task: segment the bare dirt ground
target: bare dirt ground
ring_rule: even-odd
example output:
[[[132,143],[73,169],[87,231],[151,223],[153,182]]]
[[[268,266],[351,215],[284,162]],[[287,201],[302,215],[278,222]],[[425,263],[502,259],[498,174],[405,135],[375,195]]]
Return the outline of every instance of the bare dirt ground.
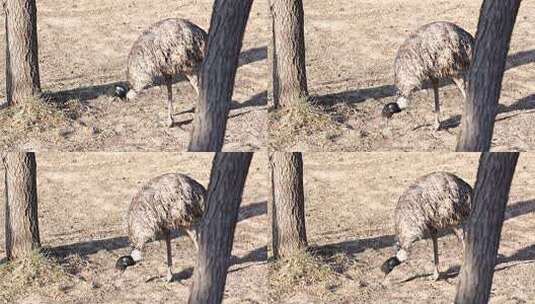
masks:
[[[27,122],[17,127],[21,113],[10,113],[0,109],[0,120],[2,131],[0,135],[0,147],[8,149],[20,148],[42,150],[85,151],[183,151],[187,147],[193,113],[179,114],[192,108],[196,102],[197,95],[187,81],[182,81],[174,85],[175,111],[175,120],[183,123],[181,127],[166,128],[165,123],[167,91],[162,87],[153,88],[132,102],[121,101],[111,96],[116,83],[125,81],[126,61],[131,45],[147,26],[165,18],[175,17],[188,19],[208,31],[213,1],[138,1],[132,0],[114,1],[61,1],[45,0],[38,2],[39,51],[42,88],[51,101],[55,101],[66,115],[52,124],[45,119]],[[224,149],[229,151],[257,150],[265,148],[266,110],[266,85],[267,81],[266,52],[268,28],[266,3],[259,1],[253,5],[244,40],[233,98],[234,102],[228,123]],[[5,73],[0,73],[0,104],[5,95]],[[0,70],[5,70],[5,52],[0,52]],[[5,41],[5,31],[0,31],[0,40]],[[1,25],[4,29],[4,17],[0,15]]]
[[[321,154],[311,153],[304,155],[305,197],[307,231],[309,242],[334,275],[327,275],[311,284],[299,286],[289,293],[283,293],[279,303],[452,303],[458,281],[461,254],[456,237],[451,233],[439,239],[441,271],[446,273],[446,280],[435,281],[431,280],[433,269],[431,240],[423,240],[415,243],[408,263],[398,266],[385,282],[379,267],[388,258],[394,254],[393,213],[398,197],[416,178],[434,171],[448,171],[458,175],[473,185],[475,181],[479,154],[430,153],[365,153]],[[535,261],[535,188],[534,181],[535,155],[523,154],[520,158],[510,195],[494,279],[491,303],[533,303],[535,299],[534,283]]]
[[[449,125],[455,126],[446,131],[434,132],[432,127],[434,118],[432,90],[424,90],[416,93],[408,110],[394,117],[388,126],[380,114],[384,104],[394,101],[393,61],[398,48],[411,32],[423,25],[435,21],[450,21],[458,24],[474,35],[477,25],[481,1],[444,0],[436,1],[432,5],[416,0],[385,0],[381,1],[365,0],[354,1],[348,0],[328,1],[310,0],[304,2],[307,69],[310,93],[319,104],[319,110],[332,121],[329,125],[322,124],[318,127],[311,123],[303,125],[291,136],[279,129],[285,127],[274,119],[270,144],[272,149],[311,151],[453,151],[459,131],[460,116],[463,110],[460,94],[454,85],[445,84],[441,89],[442,119]],[[507,70],[505,75],[492,148],[496,151],[512,150],[525,151],[535,149],[534,117],[535,99],[535,37],[532,28],[535,23],[535,2],[522,2],[512,39]]]
[[[149,243],[146,248],[145,259],[142,263],[129,268],[121,275],[113,268],[118,257],[129,253],[129,244],[126,236],[124,218],[131,198],[139,188],[151,178],[163,173],[180,172],[190,175],[207,187],[213,154],[130,153],[48,154],[37,154],[40,224],[41,238],[44,246],[63,261],[62,267],[68,270],[73,278],[68,284],[27,287],[17,291],[17,303],[76,303],[186,303],[189,293],[190,279],[196,259],[193,244],[185,235],[173,240],[173,267],[177,281],[168,284],[154,278],[165,274],[165,244],[158,242]],[[266,248],[267,238],[266,231],[267,219],[265,215],[268,189],[266,170],[267,160],[264,154],[255,154],[250,168],[235,236],[232,265],[229,270],[225,292],[225,303],[266,303],[265,287],[267,283]],[[4,225],[0,229],[0,260],[4,258]],[[3,193],[3,172],[0,172],[0,193]],[[7,300],[0,297],[0,303],[16,303]],[[0,222],[4,221],[4,215],[1,211]]]

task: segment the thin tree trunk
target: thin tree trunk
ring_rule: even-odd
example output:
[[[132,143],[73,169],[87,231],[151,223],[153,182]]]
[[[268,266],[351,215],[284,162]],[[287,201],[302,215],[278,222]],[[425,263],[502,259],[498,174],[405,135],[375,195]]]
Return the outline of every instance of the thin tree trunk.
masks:
[[[271,176],[272,186],[272,194],[269,212],[272,220],[272,244],[273,256],[276,258],[289,256],[307,247],[307,241],[305,219],[304,194],[303,181],[303,162],[301,153],[293,153],[275,152],[270,155]]]
[[[200,229],[198,257],[193,277],[193,282],[188,304],[219,304],[222,300],[234,237],[234,233],[245,183],[253,153],[217,153],[213,162],[207,196],[206,211]]]
[[[494,0],[485,0],[482,5],[476,38],[472,64],[467,77],[468,83],[468,90],[456,151],[483,152],[490,150],[491,143],[504,72],[511,38],[521,0],[510,0],[506,1]]]
[[[40,82],[38,56],[37,15],[36,0],[6,0],[4,4],[6,35],[6,94],[8,105],[12,105],[22,102],[28,97],[40,93]]]
[[[207,54],[200,72],[200,91],[199,102],[195,116],[188,151],[221,151],[223,145],[227,121],[232,99],[235,78],[243,37],[253,0],[245,0],[237,1],[231,0],[216,0],[213,7],[207,47]]]
[[[30,255],[33,250],[40,247],[40,243],[38,219],[37,189],[36,174],[36,162],[34,153],[28,153],[20,152],[18,153],[8,153],[3,157],[3,161],[5,169],[5,189],[6,199],[5,220],[6,252],[8,259],[13,260]]]
[[[488,303],[499,244],[506,206],[513,177],[519,155],[519,153],[483,153],[480,160],[475,190],[472,214],[466,232],[464,261],[456,296],[455,303],[460,304]]]
[[[272,39],[269,40],[268,47],[267,62],[269,71],[269,75],[271,75],[268,80],[267,88],[267,92],[268,96],[267,95],[268,104],[269,108],[275,108],[274,97],[274,92],[278,92],[278,84],[274,78],[276,67],[276,63],[274,60],[275,53],[274,44],[274,24],[273,11],[273,7],[270,0],[269,3],[269,12],[271,20]]]
[[[304,20],[303,0],[271,0],[270,2],[273,21],[272,24],[272,37],[273,51],[272,70],[273,102],[275,107],[284,107],[308,96],[305,53]]]

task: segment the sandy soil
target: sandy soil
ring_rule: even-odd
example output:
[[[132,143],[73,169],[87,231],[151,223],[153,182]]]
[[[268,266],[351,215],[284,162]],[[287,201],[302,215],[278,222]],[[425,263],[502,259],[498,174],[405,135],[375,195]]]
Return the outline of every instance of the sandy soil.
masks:
[[[396,268],[385,282],[378,267],[389,257],[393,255],[394,232],[392,218],[396,202],[400,194],[419,176],[438,170],[448,171],[458,175],[473,185],[478,165],[478,154],[439,154],[346,153],[342,154],[305,154],[304,161],[307,233],[310,244],[329,261],[333,255],[344,256],[347,261],[339,267],[340,271],[336,280],[323,282],[300,289],[282,299],[279,303],[451,303],[454,296],[461,262],[457,240],[452,233],[439,239],[439,249],[442,272],[447,272],[447,279],[436,282],[430,279],[433,269],[431,240],[425,240],[415,243],[409,262]],[[535,301],[535,293],[533,289],[535,268],[535,188],[533,176],[535,165],[535,155],[523,154],[520,158],[510,195],[494,279],[491,303],[531,303]]]
[[[394,100],[395,89],[393,85],[393,62],[398,48],[410,32],[427,23],[440,20],[455,22],[473,34],[476,30],[481,1],[443,0],[434,2],[431,7],[415,0],[385,0],[381,1],[365,0],[353,1],[349,0],[327,1],[310,0],[304,2],[305,18],[307,69],[310,93],[323,105],[325,111],[336,123],[336,130],[325,128],[311,132],[306,126],[297,138],[272,140],[274,149],[310,151],[389,151],[393,150],[412,151],[452,151],[455,146],[462,107],[460,94],[454,85],[446,85],[441,89],[442,117],[446,124],[455,126],[446,131],[434,132],[432,128],[434,119],[432,90],[424,90],[415,94],[409,110],[397,116],[387,125],[380,113],[385,104]],[[502,93],[492,149],[498,151],[509,150],[533,150],[535,146],[533,127],[535,98],[535,38],[532,28],[535,23],[535,2],[523,2],[512,39],[508,67],[504,77]]]
[[[165,274],[165,244],[158,242],[149,243],[146,248],[145,261],[129,269],[121,275],[113,268],[118,257],[130,252],[125,230],[124,219],[131,197],[150,178],[168,172],[180,172],[190,175],[206,186],[209,179],[212,154],[133,153],[45,154],[37,155],[40,223],[41,238],[44,246],[61,256],[81,258],[80,267],[76,274],[78,283],[61,292],[53,288],[41,290],[41,297],[48,298],[54,296],[53,303],[166,303],[170,301],[185,303],[189,294],[189,288],[192,282],[190,278],[196,259],[193,245],[187,237],[181,236],[173,240],[173,256],[175,273],[181,281],[168,284],[158,280],[144,281]],[[244,193],[239,222],[237,226],[233,251],[233,264],[230,268],[225,291],[225,303],[265,303],[266,267],[266,207],[267,193],[266,157],[262,154],[255,154],[249,173]],[[4,246],[4,225],[0,229],[0,260],[5,257]],[[1,172],[0,193],[3,193],[3,172]],[[0,222],[4,221],[4,215],[1,211]],[[37,297],[34,292],[30,297]],[[31,289],[24,292],[32,293]]]
[[[130,47],[145,28],[162,19],[172,17],[186,18],[207,30],[209,25],[213,1],[206,0],[192,1],[137,1],[133,0],[115,1],[59,1],[45,0],[38,2],[39,51],[42,88],[51,99],[77,109],[73,122],[40,130],[36,126],[25,131],[13,130],[0,134],[0,147],[46,150],[137,151],[181,151],[186,149],[189,139],[192,113],[178,114],[192,108],[197,97],[188,82],[182,81],[175,85],[175,118],[177,122],[184,122],[181,127],[166,128],[165,124],[166,110],[165,101],[167,97],[165,88],[152,88],[133,102],[120,101],[112,97],[114,85],[125,80],[126,60]],[[266,122],[266,49],[268,33],[266,3],[259,1],[253,5],[244,40],[233,98],[234,104],[229,118],[224,150],[258,150],[265,147],[264,133]],[[5,73],[0,73],[0,101],[5,94]],[[5,52],[0,52],[0,71],[5,69]],[[0,31],[0,40],[5,41],[5,31]],[[4,19],[2,15],[0,27],[4,28]]]

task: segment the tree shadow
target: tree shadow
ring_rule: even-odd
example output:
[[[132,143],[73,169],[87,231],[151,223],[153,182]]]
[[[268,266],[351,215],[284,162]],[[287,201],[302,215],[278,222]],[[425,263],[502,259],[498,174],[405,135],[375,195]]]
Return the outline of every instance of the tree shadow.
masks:
[[[509,205],[506,210],[505,213],[505,220],[507,220],[527,214],[535,212],[535,198],[534,200],[530,200],[518,202],[514,204]]]
[[[102,250],[111,251],[128,247],[131,246],[127,236],[118,236],[120,237],[115,237],[98,240],[93,240],[74,243],[72,244],[56,246],[57,247],[46,248],[46,251],[60,258],[64,258],[74,254],[80,255],[82,258],[96,253]],[[267,212],[267,202],[265,201],[249,204],[241,208],[240,208],[238,221],[240,221],[264,214]],[[181,233],[177,231],[171,233],[173,240],[185,234]]]
[[[526,51],[522,51],[508,56],[506,66],[506,70],[509,70],[514,68],[520,66],[535,62],[535,50],[530,50]]]
[[[252,107],[263,106],[267,105],[267,91],[265,90],[263,91],[252,96],[252,97],[245,101],[241,103],[237,102],[233,100],[231,103],[231,110],[236,109],[248,107]]]
[[[257,94],[252,97],[248,100],[242,103],[232,100],[230,110],[237,110],[242,108],[253,107],[261,107],[267,105],[267,90]],[[187,125],[193,122],[193,118],[189,118],[174,122],[174,125],[180,128],[185,125]],[[249,110],[233,112],[229,113],[228,118],[232,118],[239,117],[254,110],[250,109]],[[192,109],[180,112],[173,115],[179,115],[187,113],[194,113],[196,108],[192,108]]]
[[[381,99],[389,97],[396,95],[397,89],[394,85],[383,85],[374,87],[358,89],[323,95],[317,95],[313,97],[319,104],[326,105],[332,105],[343,102],[349,104],[354,104],[361,103],[369,99]]]
[[[507,106],[502,104],[499,104],[498,109],[498,113],[505,113],[515,111],[530,110],[535,109],[535,94],[532,94],[516,101],[512,104]]]
[[[518,250],[510,256],[506,256],[499,254],[496,261],[495,272],[501,271],[515,267],[519,265],[535,263],[535,244],[523,248]],[[446,273],[442,274],[444,279],[448,279],[457,277],[460,273],[461,265],[454,265],[449,267]],[[512,263],[504,266],[499,266],[502,264],[507,264]],[[514,264],[513,262],[518,262]]]
[[[497,265],[513,262],[526,262],[535,263],[535,244],[529,246],[527,246],[519,250],[518,250],[513,254],[509,256],[502,256],[498,257],[497,261]],[[515,264],[500,268],[501,269],[507,269],[511,267],[520,264],[518,263]]]
[[[267,246],[263,246],[258,248],[251,251],[245,255],[240,257],[232,256],[231,257],[230,261],[230,265],[237,265],[245,263],[267,261]]]
[[[369,99],[381,99],[396,96],[397,90],[396,86],[391,84],[390,84],[352,90],[335,93],[313,96],[318,103],[326,105],[332,105],[338,103],[356,104],[361,103]],[[529,51],[522,51],[508,56],[506,70],[512,69],[516,67],[528,64],[535,62],[535,50],[531,50]],[[448,80],[440,81],[440,88],[450,85],[454,82]],[[422,86],[421,90],[426,90],[432,87],[428,81]],[[525,108],[517,108],[521,110]]]
[[[78,100],[82,104],[87,106],[89,101],[105,95],[108,96],[114,96],[115,87],[119,85],[126,86],[126,82],[119,81],[106,84],[83,87],[75,88],[72,89],[54,92],[44,92],[42,95],[43,98],[52,102],[60,104],[63,104],[70,100]]]
[[[268,47],[264,46],[262,47],[252,48],[247,50],[240,53],[239,62],[238,66],[241,66],[249,64],[255,62],[263,60],[267,58],[267,48]]]
[[[268,213],[267,212],[267,201],[261,201],[263,202],[258,202],[246,205],[246,206],[240,208],[239,214],[238,217],[238,222],[254,217]]]
[[[535,110],[535,94],[532,94],[516,101],[510,105],[506,105],[500,104],[498,106],[497,114],[502,114],[515,111],[525,111],[518,113],[502,117],[496,118],[496,121],[503,121],[519,115],[524,114],[528,111]],[[460,125],[462,116],[460,115],[455,115],[442,121],[443,129],[457,128]]]
[[[231,256],[230,261],[229,268],[234,265],[238,265],[243,263],[267,261],[267,246],[263,246],[252,251],[241,257]],[[179,272],[173,274],[172,281],[177,282],[188,279],[192,277],[194,271],[194,267],[188,267],[183,269]],[[237,268],[228,271],[228,273],[239,272],[253,265],[243,267]]]

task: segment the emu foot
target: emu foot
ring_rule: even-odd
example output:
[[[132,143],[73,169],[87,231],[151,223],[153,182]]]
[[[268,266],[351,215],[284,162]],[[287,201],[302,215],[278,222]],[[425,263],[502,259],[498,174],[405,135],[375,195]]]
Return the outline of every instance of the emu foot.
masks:
[[[169,117],[167,120],[167,127],[168,127],[170,128],[174,126],[174,121],[172,117]]]
[[[169,269],[165,278],[163,278],[164,282],[169,283],[173,281],[173,274]]]
[[[436,119],[433,126],[435,131],[439,131],[442,130],[442,125],[441,121],[437,119],[437,121]]]

